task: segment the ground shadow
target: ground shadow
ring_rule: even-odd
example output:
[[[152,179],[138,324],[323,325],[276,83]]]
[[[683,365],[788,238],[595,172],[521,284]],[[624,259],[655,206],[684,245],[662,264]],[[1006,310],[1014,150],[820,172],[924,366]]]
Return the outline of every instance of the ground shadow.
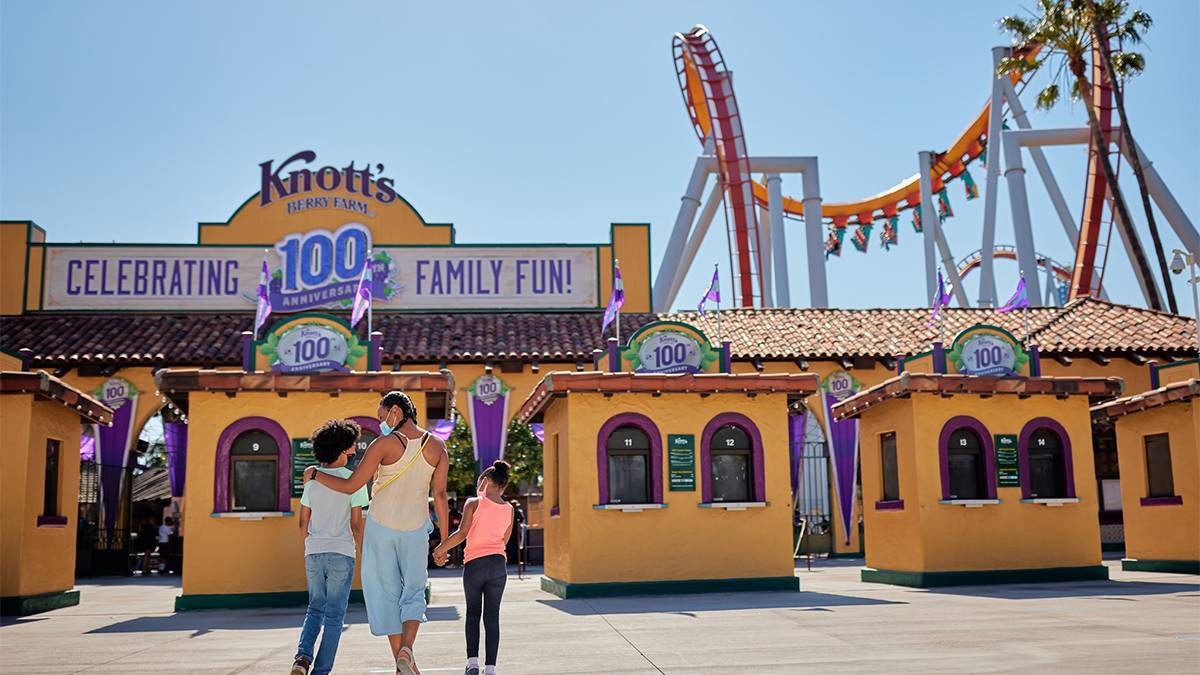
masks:
[[[1140,596],[1180,593],[1195,593],[1200,591],[1200,582],[1191,583],[1136,581],[1098,580],[1094,581],[978,586],[959,586],[922,589],[923,592],[1002,599],[1090,598],[1100,600],[1131,601]]]
[[[818,610],[833,611],[835,607],[908,604],[901,601],[893,601],[871,598],[800,591],[793,592],[716,593],[712,594],[647,596],[603,598],[536,600],[541,604],[574,616],[605,614],[673,613],[689,615],[699,612],[756,609],[793,609],[799,611],[811,611]]]
[[[292,628],[299,630],[306,614],[303,607],[296,608],[228,610],[224,609],[196,610],[165,615],[145,616],[118,622],[91,630],[86,634],[104,634],[172,632],[191,632],[190,637],[195,637],[219,630],[267,630]],[[426,613],[428,621],[457,621],[461,616],[455,606],[430,606]],[[367,626],[367,617],[365,609],[362,605],[352,605],[348,609],[344,622],[348,630],[356,626]]]

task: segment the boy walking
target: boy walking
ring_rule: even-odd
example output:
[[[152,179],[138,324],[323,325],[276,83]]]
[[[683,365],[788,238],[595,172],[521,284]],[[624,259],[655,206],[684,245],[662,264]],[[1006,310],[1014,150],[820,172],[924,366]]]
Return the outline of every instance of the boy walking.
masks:
[[[337,492],[312,480],[305,484],[302,497],[299,525],[305,545],[305,564],[309,602],[291,675],[307,675],[311,666],[313,675],[325,675],[331,671],[340,639],[354,572],[356,548],[361,549],[364,526],[362,509],[369,501],[365,486],[351,494]],[[354,454],[361,427],[352,421],[335,419],[323,423],[312,435],[314,456],[320,464],[319,471],[341,478],[349,477],[352,473],[347,467],[348,457]],[[314,657],[314,645],[323,625],[324,630],[319,649]]]

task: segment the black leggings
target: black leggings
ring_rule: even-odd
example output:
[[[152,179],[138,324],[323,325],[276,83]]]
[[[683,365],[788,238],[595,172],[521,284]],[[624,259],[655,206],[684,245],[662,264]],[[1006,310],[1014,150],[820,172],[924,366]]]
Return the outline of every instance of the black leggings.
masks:
[[[500,604],[507,578],[506,559],[502,554],[494,554],[471,560],[464,567],[463,584],[466,597],[466,637],[468,658],[477,658],[479,654],[480,628],[479,623],[482,616],[486,633],[486,652],[485,665],[496,665],[500,636],[499,614]]]

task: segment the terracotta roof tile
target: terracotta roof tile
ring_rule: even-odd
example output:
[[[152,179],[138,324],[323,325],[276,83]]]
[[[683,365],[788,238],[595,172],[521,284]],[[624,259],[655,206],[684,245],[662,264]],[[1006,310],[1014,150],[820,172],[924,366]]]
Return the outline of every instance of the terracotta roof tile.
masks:
[[[165,366],[237,365],[240,361],[240,332],[251,329],[251,313],[146,314],[142,313],[77,314],[31,313],[0,319],[0,348],[15,354],[22,347],[33,349],[33,366],[63,366],[79,364]],[[601,312],[508,312],[504,313],[376,314],[374,328],[383,333],[384,362],[478,361],[506,359],[556,361],[590,360],[592,349],[604,347],[600,335]],[[731,342],[734,359],[815,359],[904,356],[924,351],[936,334],[936,327],[926,327],[929,310],[918,309],[793,309],[727,310],[722,313],[722,335]],[[1062,308],[1038,308],[1029,311],[1030,328],[1043,353],[1061,355],[1096,352],[1195,355],[1195,322],[1188,318],[1086,298]],[[1024,331],[1021,313],[1000,314],[988,309],[951,309],[946,312],[946,339],[972,324],[992,323],[1019,335]],[[679,320],[694,324],[716,341],[716,324],[712,313],[702,320],[697,312],[621,315],[623,337],[656,318]]]
[[[1111,419],[1176,402],[1186,402],[1200,396],[1200,379],[1194,378],[1169,384],[1160,388],[1113,400],[1096,406],[1091,409],[1093,417],[1097,419]]]

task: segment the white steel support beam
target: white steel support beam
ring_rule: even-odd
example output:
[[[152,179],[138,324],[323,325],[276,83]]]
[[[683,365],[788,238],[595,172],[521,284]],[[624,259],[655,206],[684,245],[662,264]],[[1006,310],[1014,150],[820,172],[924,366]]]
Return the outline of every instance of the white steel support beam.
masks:
[[[970,307],[969,301],[958,272],[956,263],[944,234],[939,218],[935,218],[934,223],[936,227],[935,234],[936,245],[942,258],[942,262],[945,273],[945,278],[951,286],[952,292],[960,307]]]
[[[1038,276],[1031,221],[1025,182],[1025,170],[1022,163],[1018,138],[1022,134],[1040,134],[1040,130],[1010,132],[1001,132],[1005,166],[1005,174],[1012,212],[1012,220],[1019,268],[1024,276],[1027,287],[1027,295],[1032,302],[1041,303],[1040,282]]]
[[[1148,158],[1139,146],[1135,149],[1141,162],[1149,193],[1187,250],[1200,256],[1200,235],[1193,224],[1184,212]],[[1126,157],[1130,156],[1131,150],[1122,145],[1122,152]]]
[[[1051,169],[1040,147],[1031,145],[1029,149],[1030,156],[1042,180],[1061,223],[1070,246],[1076,246],[1080,234]],[[1027,130],[1031,128],[1024,109],[1010,80],[1005,77],[1000,80],[1004,90],[1004,94],[1015,121],[1021,130]]]
[[[704,147],[706,153],[697,159],[682,198],[680,208],[653,286],[652,293],[657,302],[656,311],[667,311],[670,303],[665,301],[674,276],[686,274],[686,268],[680,268],[680,256],[689,234],[698,209],[710,168],[710,159],[706,155],[714,148],[710,139],[706,139]]]
[[[758,221],[760,225],[760,235],[759,239],[762,247],[760,258],[762,265],[761,303],[763,307],[775,307],[775,298],[772,275],[772,240],[773,234],[767,207],[759,205],[758,210]]]
[[[918,156],[919,170],[920,202],[925,268],[925,275],[927,291],[926,296],[932,302],[937,292],[937,284],[935,243],[937,228],[938,216],[933,204],[932,181],[931,177],[932,155],[931,151],[920,151]]]
[[[825,308],[829,306],[824,250],[824,238],[818,164],[816,158],[805,158],[810,160],[802,173],[802,202],[804,211],[808,274],[810,290],[810,306],[814,308]]]
[[[777,173],[766,174],[766,183],[768,194],[768,212],[770,221],[773,261],[774,281],[773,285],[775,306],[782,307],[790,307],[790,280],[787,259],[786,235],[784,226],[781,176]]]
[[[679,265],[666,295],[662,297],[655,295],[656,305],[656,311],[668,311],[674,305],[687,272],[690,268],[714,218],[720,208],[723,197],[722,181],[718,180],[713,184],[696,221],[695,226],[684,247]],[[664,309],[657,309],[657,305],[661,301]]]
[[[998,181],[1001,156],[999,139],[1002,127],[1002,99],[1003,95],[1002,80],[1005,76],[996,74],[1000,60],[1011,53],[1011,49],[1007,47],[993,47],[992,52],[992,90],[989,117],[987,150],[989,155],[986,169],[984,214],[981,245],[981,261],[979,295],[979,306],[998,306],[994,267],[994,255]]]

